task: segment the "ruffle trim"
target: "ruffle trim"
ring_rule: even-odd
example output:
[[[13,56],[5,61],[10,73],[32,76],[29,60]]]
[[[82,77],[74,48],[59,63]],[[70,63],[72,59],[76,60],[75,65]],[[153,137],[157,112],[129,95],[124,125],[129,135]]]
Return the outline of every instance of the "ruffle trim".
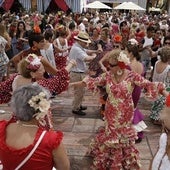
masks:
[[[134,140],[136,136],[135,134],[130,136],[126,139],[123,139],[123,138],[119,140],[118,139],[113,140],[113,136],[111,136],[111,135],[107,137],[104,133],[104,130],[101,130],[94,140],[91,142],[90,147],[90,155],[94,157],[93,166],[92,168],[97,169],[101,169],[105,170],[106,169],[112,169],[117,170],[125,168],[126,169],[131,169],[132,167],[136,167],[136,170],[139,169],[140,169],[139,154],[138,150],[135,148],[134,144]]]
[[[54,131],[56,132],[54,133],[58,135],[55,135],[55,139],[52,141],[55,141],[53,145],[52,144],[52,149],[56,149],[61,143],[63,139],[63,133],[60,131],[56,131],[58,132]]]
[[[112,133],[106,135],[105,129],[103,127],[96,136],[94,140],[94,141],[91,142],[91,147],[94,148],[99,147],[103,145],[107,147],[116,148],[114,149],[121,147],[126,147],[130,145],[135,143],[135,141],[137,138],[137,134],[134,129],[135,128],[131,128],[127,129],[127,128],[115,130],[114,129],[115,133],[112,132]]]

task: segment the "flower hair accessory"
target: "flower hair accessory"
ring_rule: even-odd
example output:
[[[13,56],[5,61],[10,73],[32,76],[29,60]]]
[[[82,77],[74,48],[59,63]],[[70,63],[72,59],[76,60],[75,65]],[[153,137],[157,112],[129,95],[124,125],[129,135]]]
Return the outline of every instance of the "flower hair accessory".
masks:
[[[46,94],[44,92],[40,92],[38,95],[34,96],[32,96],[32,97],[28,102],[31,108],[32,107],[34,108],[36,113],[33,117],[34,117],[38,120],[40,121],[45,118],[46,114],[47,115],[50,108],[50,103],[51,103],[50,101],[46,99]]]
[[[116,34],[113,39],[114,42],[117,43],[121,43],[122,41],[122,36],[118,34]]]
[[[120,52],[118,59],[118,66],[122,69],[128,68],[127,67],[127,66],[130,62],[129,58],[127,56],[124,52]]]
[[[30,54],[24,59],[30,64],[27,66],[27,70],[28,69],[32,71],[35,71],[39,69],[41,64],[41,60],[42,59],[38,58],[38,56],[34,54]]]

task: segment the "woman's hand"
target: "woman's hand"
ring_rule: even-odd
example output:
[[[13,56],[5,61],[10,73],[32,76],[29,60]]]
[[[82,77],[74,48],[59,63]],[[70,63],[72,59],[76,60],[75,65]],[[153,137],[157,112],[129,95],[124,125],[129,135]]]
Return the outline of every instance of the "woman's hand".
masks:
[[[69,61],[68,64],[65,69],[69,72],[70,72],[72,67],[75,67],[77,65],[76,60],[73,59]]]
[[[87,76],[81,81],[84,82],[86,85],[89,79],[89,76]]]
[[[77,82],[69,83],[69,88],[74,87],[85,87],[86,85],[87,84],[83,81],[79,81]]]
[[[162,95],[166,97],[170,95],[170,93],[168,91],[164,90],[161,92]]]
[[[101,63],[101,68],[103,72],[107,72],[107,68],[102,64]]]
[[[103,52],[103,50],[102,49],[98,49],[97,52],[99,54]]]
[[[73,67],[77,65],[77,64],[76,60],[72,59],[68,62],[71,63]]]

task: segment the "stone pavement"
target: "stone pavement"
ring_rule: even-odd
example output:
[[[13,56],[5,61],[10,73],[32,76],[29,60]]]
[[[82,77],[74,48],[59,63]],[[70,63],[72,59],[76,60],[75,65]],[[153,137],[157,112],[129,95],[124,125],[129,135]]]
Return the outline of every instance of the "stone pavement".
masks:
[[[104,121],[102,121],[99,113],[99,109],[98,96],[94,95],[90,92],[86,91],[85,99],[83,105],[89,106],[86,112],[88,114],[85,116],[79,116],[72,114],[71,110],[71,106],[73,97],[72,90],[68,89],[70,90],[59,95],[53,99],[52,109],[54,124],[55,129],[60,130],[64,132],[64,143],[68,153],[70,159],[71,165],[71,170],[88,170],[91,164],[92,160],[87,154],[89,144],[91,140],[94,136],[97,131],[98,127],[103,126]],[[139,105],[140,110],[144,113],[145,117],[145,121],[148,127],[145,131],[145,137],[142,142],[136,145],[140,152],[141,164],[142,165],[141,170],[148,170],[150,161],[155,153],[157,148],[158,142],[159,137],[162,129],[158,126],[152,124],[148,118],[149,112],[151,106],[151,102],[146,101],[143,97],[141,97]],[[0,119],[8,119],[10,115],[10,109],[7,104],[2,104],[4,105],[0,105]],[[1,110],[5,110],[5,113],[1,113]]]

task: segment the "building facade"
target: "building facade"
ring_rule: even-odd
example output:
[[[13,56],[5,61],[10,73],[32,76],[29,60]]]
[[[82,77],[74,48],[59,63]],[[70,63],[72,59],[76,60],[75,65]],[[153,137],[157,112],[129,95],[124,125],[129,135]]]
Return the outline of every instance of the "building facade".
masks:
[[[141,6],[141,7],[146,9],[148,5],[149,2],[152,6],[152,7],[161,8],[163,10],[167,10],[170,16],[170,0],[131,0],[129,1],[133,2],[138,5]],[[121,3],[126,2],[128,1],[126,0],[98,0],[101,2],[108,4],[110,4],[113,8]],[[92,2],[96,0],[90,0],[87,2]]]
[[[84,6],[89,3],[96,1],[94,0],[16,0],[19,1],[20,3],[26,9],[24,10],[31,11],[29,10],[34,11],[36,10],[40,12],[45,12],[49,6],[52,1],[54,1],[61,10],[66,11],[69,7],[73,13],[82,13],[84,9]],[[170,0],[130,0],[130,1],[135,3],[143,8],[148,9],[148,6],[156,7],[160,8],[164,10],[167,10],[170,15]],[[108,5],[113,8],[118,5],[122,3],[128,1],[126,0],[98,0]],[[12,5],[15,1],[15,0],[0,0],[0,7],[2,7],[7,11],[9,10]]]

